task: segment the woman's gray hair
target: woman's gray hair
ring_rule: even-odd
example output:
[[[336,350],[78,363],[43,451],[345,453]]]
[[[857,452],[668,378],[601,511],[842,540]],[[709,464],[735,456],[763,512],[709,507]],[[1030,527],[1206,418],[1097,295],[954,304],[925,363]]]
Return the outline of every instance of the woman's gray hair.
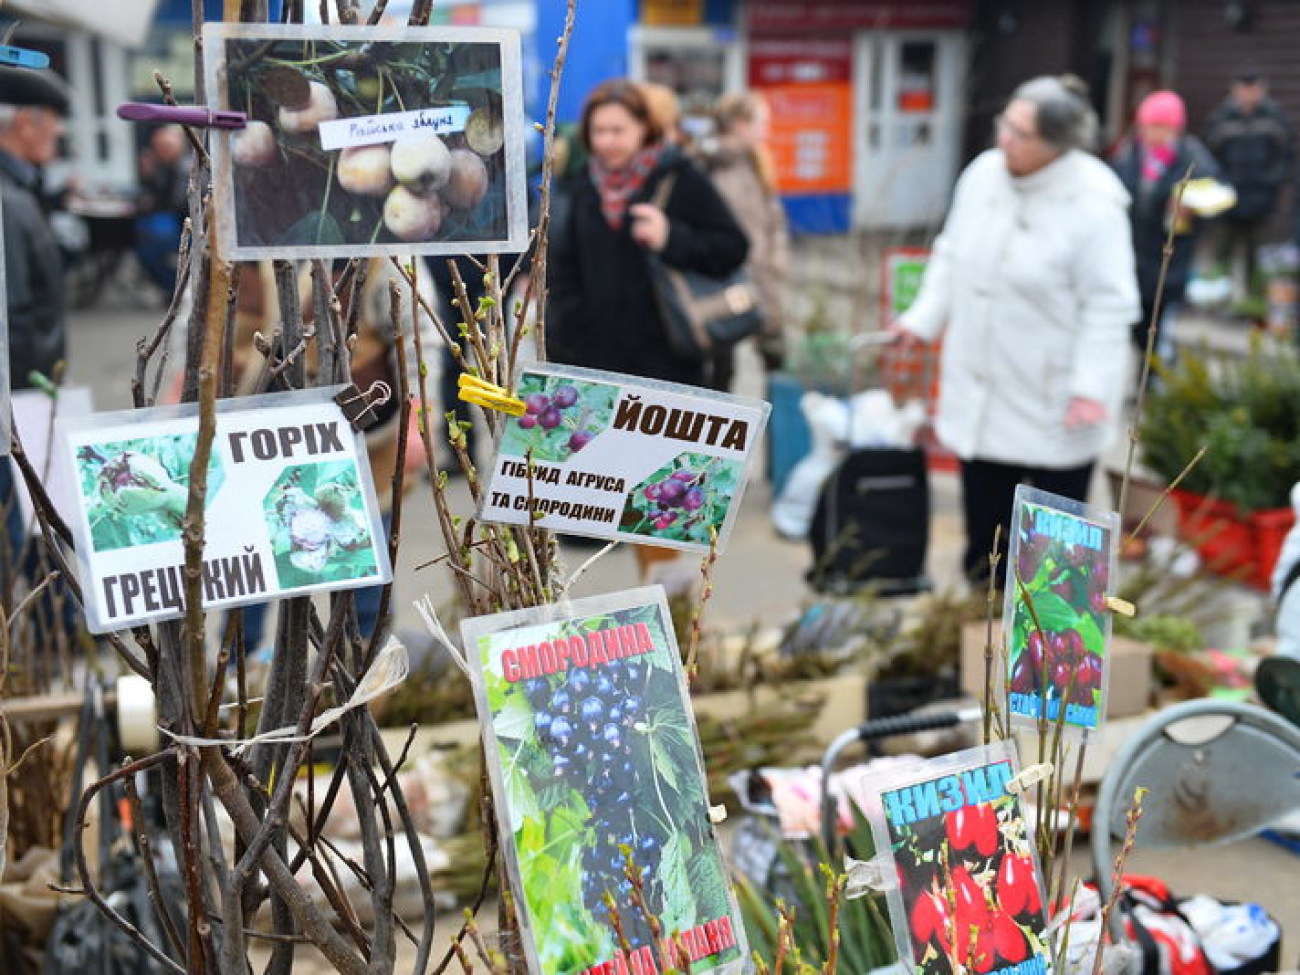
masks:
[[[1043,140],[1061,151],[1076,149],[1090,150],[1095,146],[1098,130],[1098,119],[1089,101],[1088,87],[1082,80],[1072,75],[1058,76],[1039,76],[1023,83],[1012,93],[1011,101],[1021,100],[1034,105],[1038,132]]]

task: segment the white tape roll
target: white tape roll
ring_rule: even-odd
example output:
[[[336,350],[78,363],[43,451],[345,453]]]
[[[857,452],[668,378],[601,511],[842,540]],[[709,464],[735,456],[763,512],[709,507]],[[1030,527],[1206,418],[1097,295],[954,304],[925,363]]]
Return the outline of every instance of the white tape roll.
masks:
[[[159,742],[156,702],[151,685],[142,677],[133,674],[119,677],[116,684],[116,712],[119,741],[123,750],[135,758],[150,754],[157,750]]]

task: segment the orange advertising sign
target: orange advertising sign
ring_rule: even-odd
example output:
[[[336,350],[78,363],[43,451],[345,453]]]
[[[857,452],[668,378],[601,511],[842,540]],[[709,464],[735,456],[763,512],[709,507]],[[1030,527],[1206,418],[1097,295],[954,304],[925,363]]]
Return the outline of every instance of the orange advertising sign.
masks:
[[[704,0],[643,0],[641,22],[645,26],[698,26],[704,23]]]
[[[771,108],[771,127],[770,144],[776,168],[779,189],[784,194],[829,193],[847,193],[852,191],[853,171],[852,124],[853,112],[852,84],[844,80],[814,83],[783,84],[762,88]]]

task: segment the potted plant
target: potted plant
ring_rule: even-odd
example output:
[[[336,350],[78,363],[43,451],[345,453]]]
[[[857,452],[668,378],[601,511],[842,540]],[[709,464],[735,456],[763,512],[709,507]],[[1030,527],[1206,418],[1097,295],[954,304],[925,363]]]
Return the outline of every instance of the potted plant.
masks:
[[[1192,540],[1208,567],[1265,589],[1285,535],[1295,521],[1288,500],[1292,486],[1300,479],[1300,359],[1293,348],[1256,339],[1245,358],[1214,357],[1185,351],[1174,368],[1159,367],[1159,381],[1150,391],[1139,430],[1144,464],[1170,484],[1203,447],[1207,451],[1171,493],[1183,533]]]

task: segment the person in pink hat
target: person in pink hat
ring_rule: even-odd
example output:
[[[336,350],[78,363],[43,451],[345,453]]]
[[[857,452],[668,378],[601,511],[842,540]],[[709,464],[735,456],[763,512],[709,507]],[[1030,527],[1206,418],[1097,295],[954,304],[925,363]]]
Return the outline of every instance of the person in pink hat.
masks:
[[[1172,91],[1160,90],[1147,95],[1138,106],[1132,131],[1114,150],[1110,163],[1132,197],[1130,220],[1142,310],[1141,319],[1133,324],[1132,338],[1141,355],[1146,348],[1163,258],[1163,250],[1171,225],[1175,232],[1173,252],[1166,275],[1157,327],[1155,352],[1160,362],[1171,363],[1175,356],[1174,325],[1190,275],[1198,223],[1191,212],[1184,207],[1175,212],[1176,184],[1190,172],[1193,177],[1220,177],[1219,167],[1210,153],[1195,137],[1186,133],[1186,110],[1182,98]]]

